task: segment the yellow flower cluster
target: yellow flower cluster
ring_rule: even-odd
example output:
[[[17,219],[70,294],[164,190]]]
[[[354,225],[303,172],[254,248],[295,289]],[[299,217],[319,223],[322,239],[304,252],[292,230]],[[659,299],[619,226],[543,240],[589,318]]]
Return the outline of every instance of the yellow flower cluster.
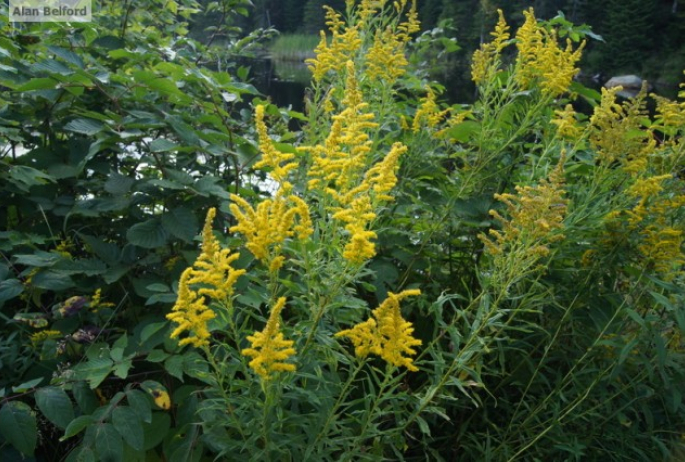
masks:
[[[590,119],[590,144],[597,150],[599,159],[603,165],[608,166],[617,160],[621,164],[624,170],[633,175],[637,175],[646,168],[648,155],[653,152],[656,144],[651,134],[647,131],[642,130],[642,121],[646,114],[644,106],[644,93],[622,105],[616,102],[616,93],[621,90],[621,86],[608,89],[602,89],[600,104],[596,106]]]
[[[364,322],[357,324],[353,328],[338,332],[335,337],[348,337],[355,346],[355,355],[362,358],[372,354],[379,356],[387,362],[397,367],[405,367],[411,371],[418,371],[417,367],[413,365],[413,359],[403,355],[415,355],[416,351],[413,347],[421,345],[421,341],[411,336],[414,330],[411,323],[405,320],[401,315],[399,302],[406,297],[420,295],[420,289],[406,290],[398,294],[388,292],[388,298],[377,308],[373,312],[373,317]]]
[[[253,166],[257,169],[271,168],[270,174],[272,178],[282,186],[288,184],[287,179],[289,172],[297,167],[297,163],[292,161],[296,156],[291,153],[284,153],[277,150],[268,134],[266,125],[264,121],[264,111],[265,109],[263,105],[257,105],[255,109],[255,121],[259,142],[259,146],[262,156],[261,160]]]
[[[308,206],[302,199],[294,195],[284,196],[284,192],[288,189],[280,189],[272,199],[266,199],[258,204],[256,210],[246,201],[238,195],[232,194],[231,198],[234,203],[229,206],[238,223],[228,231],[241,233],[247,240],[246,247],[256,258],[268,265],[271,272],[277,271],[283,264],[285,258],[281,255],[281,247],[285,240],[296,235],[301,240],[307,239],[313,231]]]
[[[524,12],[525,22],[518,30],[516,36],[516,43],[518,54],[516,62],[515,79],[523,88],[530,89],[539,85],[544,93],[557,96],[566,92],[573,78],[580,71],[576,66],[581,57],[585,41],[574,51],[571,41],[567,39],[566,46],[563,50],[559,45],[555,30],[549,31],[539,25],[534,15],[534,10],[531,8]]]
[[[242,355],[253,358],[248,365],[264,380],[269,380],[274,372],[289,371],[295,371],[296,368],[294,364],[284,362],[297,353],[293,347],[294,341],[285,339],[282,332],[280,332],[280,324],[279,320],[280,314],[286,302],[286,297],[280,297],[272,308],[264,330],[247,337],[251,344],[251,348],[242,349]]]
[[[666,180],[672,178],[671,174],[667,175],[655,176],[637,179],[626,191],[628,196],[636,198],[640,197],[639,201],[632,210],[628,210],[627,213],[629,216],[628,222],[632,229],[645,219],[649,212],[647,206],[647,201],[652,197],[658,196],[663,189],[662,183]]]
[[[370,241],[377,236],[374,232],[367,230],[368,225],[376,216],[374,210],[380,201],[388,201],[393,199],[387,194],[395,185],[397,180],[395,174],[400,156],[408,149],[400,143],[395,143],[385,157],[368,169],[373,144],[366,131],[378,127],[373,121],[373,114],[364,112],[368,104],[363,102],[357,83],[354,64],[348,60],[345,96],[342,101],[344,108],[340,113],[332,117],[333,121],[330,132],[323,144],[298,148],[311,154],[312,163],[308,173],[309,178],[308,185],[309,190],[318,190],[328,197],[333,219],[342,221],[350,235],[350,239],[343,252],[344,259],[356,263],[360,263],[375,255],[375,245]]]
[[[539,185],[535,186],[516,187],[517,194],[496,194],[495,198],[507,205],[508,220],[493,209],[489,213],[502,224],[502,231],[490,230],[491,239],[483,234],[478,236],[484,243],[488,253],[495,256],[503,255],[514,246],[523,246],[528,254],[532,256],[546,256],[549,252],[547,244],[564,239],[564,235],[557,231],[563,230],[563,221],[567,207],[567,201],[564,197],[563,182],[563,166],[566,158],[562,155],[558,165],[550,175],[549,180],[542,179]]]
[[[321,82],[330,71],[338,72],[344,69],[345,64],[348,60],[353,59],[357,51],[362,46],[362,41],[359,29],[357,25],[347,27],[340,14],[334,11],[331,7],[325,6],[326,12],[326,23],[331,34],[330,44],[324,31],[320,32],[320,42],[314,50],[316,58],[305,60],[312,72],[314,82]]]
[[[472,59],[471,72],[473,81],[477,84],[482,84],[490,79],[497,72],[499,72],[500,56],[501,51],[507,46],[510,36],[509,31],[510,27],[506,23],[502,10],[498,9],[498,21],[494,31],[490,33],[495,39],[490,42],[482,44],[479,49],[474,52]]]
[[[642,242],[638,247],[639,252],[653,265],[655,272],[662,274],[667,281],[674,279],[676,275],[683,272],[678,269],[685,265],[685,256],[682,251],[684,240],[683,231],[669,226],[657,226],[651,225],[641,232],[643,237]]]
[[[571,104],[567,104],[563,110],[556,110],[555,113],[556,117],[551,120],[551,123],[557,127],[557,133],[560,138],[574,142],[580,139],[584,129],[578,123],[576,119],[576,113]]]
[[[240,255],[230,253],[230,249],[222,249],[212,231],[212,225],[217,209],[211,208],[208,212],[202,234],[203,240],[201,253],[193,265],[184,271],[179,282],[179,289],[177,301],[172,310],[166,317],[179,325],[172,333],[171,338],[179,337],[183,332],[188,332],[189,336],[180,340],[179,345],[191,344],[196,347],[208,346],[210,334],[206,323],[215,317],[215,313],[207,306],[205,296],[223,303],[229,303],[234,291],[233,287],[238,278],[246,272],[242,269],[236,270],[231,265]],[[196,291],[191,288],[195,283],[201,287]]]
[[[355,15],[352,1],[347,2],[349,21],[348,25],[343,19],[341,15],[326,5],[326,24],[331,35],[330,41],[322,30],[321,39],[315,50],[316,58],[306,60],[313,74],[314,81],[320,83],[329,72],[341,72],[345,67],[345,63],[350,60],[354,61],[358,58],[365,59],[368,68],[367,73],[370,81],[384,81],[391,85],[403,74],[408,63],[405,57],[405,47],[411,35],[420,29],[416,7],[416,1],[412,0],[411,6],[404,22],[389,24],[382,30],[377,30],[373,35],[368,34],[369,26],[375,16],[386,7],[387,0],[362,0],[357,9]],[[407,0],[402,0],[392,3],[399,16],[406,7]],[[369,43],[365,45],[365,40],[372,36]]]
[[[436,100],[436,95],[430,85],[426,85],[426,89],[427,93],[425,97],[421,98],[421,103],[414,117],[412,124],[412,130],[414,133],[418,133],[424,125],[430,128],[434,128],[437,125],[450,113],[450,109],[440,110]]]

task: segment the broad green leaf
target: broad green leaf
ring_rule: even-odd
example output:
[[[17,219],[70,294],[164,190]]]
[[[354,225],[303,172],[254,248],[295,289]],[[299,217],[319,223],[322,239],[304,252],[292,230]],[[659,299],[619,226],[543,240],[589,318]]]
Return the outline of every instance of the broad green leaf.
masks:
[[[164,361],[166,359],[170,356],[169,353],[164,352],[163,350],[155,349],[151,351],[150,352],[146,359],[147,361],[155,363]]]
[[[166,437],[171,425],[171,419],[167,412],[154,412],[152,415],[152,423],[143,423],[144,441],[144,449],[149,450],[158,445]]]
[[[100,461],[105,462],[123,462],[123,440],[112,424],[106,423],[97,423],[95,430],[95,447]]]
[[[65,125],[64,129],[73,132],[89,136],[92,136],[102,131],[104,126],[101,122],[90,119],[79,118],[73,120],[66,125]]]
[[[139,420],[143,422],[150,423],[152,420],[151,405],[149,399],[146,394],[138,390],[127,390],[126,395],[128,403],[138,416]]]
[[[80,274],[84,274],[88,276],[94,276],[103,274],[107,271],[107,267],[103,261],[96,259],[81,259],[73,260],[63,259],[53,266],[53,271],[63,273],[67,275]]]
[[[45,379],[42,377],[33,379],[16,386],[11,387],[14,393],[23,393],[34,388],[41,383]],[[15,317],[16,320],[16,314]]]
[[[164,363],[165,370],[171,375],[183,381],[184,360],[182,356],[177,355],[173,355],[168,358]]]
[[[74,367],[74,371],[79,379],[88,381],[90,388],[93,389],[97,388],[105,379],[113,369],[113,361],[109,358],[94,358],[86,362],[81,363]]]
[[[94,422],[94,418],[90,415],[82,415],[74,419],[67,425],[64,436],[60,438],[60,441],[63,441],[82,432],[86,428]]]
[[[35,415],[31,409],[27,404],[20,401],[8,401],[0,409],[0,433],[4,438],[8,442],[24,455],[32,456],[34,452],[37,442],[37,427]]]
[[[95,394],[85,381],[76,381],[72,387],[72,393],[77,404],[80,410],[81,414],[90,414],[100,405],[97,397]]]
[[[139,417],[135,411],[129,406],[118,406],[113,410],[112,417],[112,422],[114,427],[124,440],[134,449],[142,452],[144,443],[143,435],[143,431]]]
[[[122,195],[127,194],[130,190],[135,181],[134,179],[120,174],[115,172],[111,172],[107,180],[104,185],[104,189],[111,194],[116,195]]]
[[[164,245],[168,239],[168,235],[159,218],[153,218],[141,223],[136,224],[129,229],[126,235],[128,241],[133,244],[143,248],[151,249],[159,247]]]
[[[177,144],[167,139],[163,138],[159,138],[154,140],[150,144],[150,150],[153,152],[167,152],[178,148]]]
[[[65,462],[97,462],[96,458],[95,453],[91,447],[82,445],[78,447],[71,452],[67,458]]]
[[[140,342],[145,343],[148,339],[161,330],[165,328],[169,325],[167,322],[158,322],[149,324],[142,329],[140,336]]]
[[[17,279],[7,279],[9,280],[0,281],[0,304],[15,297],[19,295],[23,292],[24,288],[23,284]]]
[[[22,254],[14,255],[15,262],[22,265],[37,267],[50,267],[63,258],[62,256],[56,253],[40,251],[37,251],[33,254]]]
[[[47,419],[59,428],[64,430],[74,418],[74,412],[72,402],[64,390],[58,387],[48,386],[37,390],[35,394],[36,404],[39,410],[44,414]]]
[[[174,236],[187,242],[191,242],[199,230],[199,224],[196,215],[190,210],[184,207],[177,207],[162,215],[162,224],[167,232]]]
[[[56,46],[49,46],[48,50],[63,60],[72,64],[80,68],[84,68],[84,64],[82,60],[79,55],[69,50]]]
[[[16,90],[21,92],[39,90],[51,89],[55,89],[59,85],[59,81],[53,78],[45,77],[47,78],[35,78],[17,88]]]
[[[32,279],[32,285],[39,288],[52,291],[63,291],[71,288],[75,286],[75,284],[69,276],[59,271],[49,270],[44,270],[37,273]]]
[[[49,175],[34,168],[20,165],[15,165],[10,167],[9,174],[10,181],[24,191],[28,192],[30,187],[45,184],[49,182],[55,182],[55,179]]]

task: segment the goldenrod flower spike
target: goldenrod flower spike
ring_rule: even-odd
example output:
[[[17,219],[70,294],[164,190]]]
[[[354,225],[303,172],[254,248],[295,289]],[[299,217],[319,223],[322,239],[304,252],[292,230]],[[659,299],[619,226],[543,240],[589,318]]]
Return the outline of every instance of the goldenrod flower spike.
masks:
[[[204,298],[191,289],[188,281],[192,277],[193,269],[188,267],[182,275],[179,284],[179,291],[176,303],[172,309],[171,313],[167,314],[166,318],[178,324],[178,327],[171,333],[170,338],[178,338],[182,333],[187,331],[190,335],[180,340],[179,345],[191,344],[196,347],[208,346],[210,334],[207,327],[207,322],[215,317],[215,313],[205,305]]]
[[[252,335],[247,337],[251,344],[251,348],[247,348],[242,350],[241,354],[253,358],[248,365],[264,380],[269,380],[274,373],[295,371],[296,368],[294,364],[284,362],[297,353],[293,347],[294,342],[290,340],[285,340],[283,334],[280,330],[279,316],[286,302],[286,297],[280,297],[272,309],[266,325],[262,332],[256,332]]]
[[[262,159],[253,166],[258,169],[268,167],[272,169],[270,173],[273,179],[283,186],[286,182],[287,178],[289,172],[297,167],[297,162],[288,162],[295,158],[295,155],[291,153],[283,153],[277,150],[268,134],[266,125],[264,121],[264,105],[258,105],[255,109],[255,122],[259,140],[259,145],[262,155]]]
[[[193,265],[184,271],[179,282],[179,289],[177,301],[172,310],[166,317],[178,325],[170,337],[175,338],[187,331],[190,335],[180,341],[179,345],[191,344],[196,347],[208,346],[210,334],[207,325],[208,321],[215,318],[215,314],[207,305],[205,296],[222,303],[229,303],[234,291],[233,287],[239,277],[245,273],[244,269],[236,270],[230,264],[238,258],[238,254],[231,254],[229,249],[222,249],[212,231],[212,223],[216,214],[216,209],[212,208],[208,211],[202,234],[203,240],[201,253]],[[192,284],[201,284],[200,288],[196,291],[191,288]]]
[[[208,211],[202,233],[203,239],[201,255],[196,260],[188,284],[203,284],[210,287],[203,287],[198,290],[199,295],[205,295],[219,302],[225,301],[233,295],[233,287],[239,277],[247,272],[243,269],[237,270],[230,265],[239,258],[239,254],[231,254],[230,249],[222,249],[212,230],[212,223],[216,214],[216,209],[212,208]]]
[[[412,336],[414,330],[411,323],[402,318],[399,302],[406,297],[420,295],[420,290],[414,289],[395,294],[389,291],[388,297],[373,313],[374,318],[358,324],[351,329],[338,332],[335,337],[348,337],[355,346],[355,354],[359,357],[365,357],[370,353],[380,356],[387,362],[397,367],[405,367],[411,371],[418,371],[417,367],[413,365],[413,359],[404,355],[414,355],[418,352],[413,348],[423,343]]]

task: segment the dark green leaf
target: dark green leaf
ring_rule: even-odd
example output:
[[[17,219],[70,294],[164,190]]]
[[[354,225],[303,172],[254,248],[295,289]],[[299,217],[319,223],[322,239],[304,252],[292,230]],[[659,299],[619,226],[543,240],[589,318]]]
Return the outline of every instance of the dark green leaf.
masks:
[[[112,417],[112,422],[114,427],[124,440],[134,449],[142,452],[144,443],[143,432],[139,416],[137,414],[131,407],[125,406],[118,406],[113,410]]]
[[[126,235],[129,242],[140,247],[150,249],[162,246],[166,243],[168,237],[167,233],[161,223],[161,220],[157,218],[153,218],[141,223],[136,224],[129,229]]]
[[[85,381],[78,381],[73,384],[72,391],[75,400],[82,414],[91,414],[99,405],[98,399],[94,392],[90,389]]]
[[[166,436],[170,428],[171,420],[169,415],[165,412],[156,412],[152,414],[152,423],[143,423],[144,441],[144,449],[149,450],[158,445]]]
[[[0,304],[17,296],[21,294],[24,288],[22,282],[16,279],[7,279],[9,280],[0,281]]]
[[[199,224],[196,215],[189,209],[182,207],[171,209],[171,210],[163,215],[161,216],[162,224],[167,232],[174,236],[187,242],[191,242],[199,230]]]
[[[134,179],[120,174],[115,172],[112,172],[105,183],[104,189],[111,194],[116,195],[122,195],[127,194],[130,190],[135,181]]]
[[[83,415],[76,418],[69,423],[66,428],[64,436],[60,438],[61,441],[65,440],[69,438],[78,434],[94,422],[94,418],[90,415]]]
[[[165,152],[177,149],[178,145],[170,140],[163,138],[159,138],[154,140],[150,144],[150,150],[153,152]]]
[[[32,279],[32,285],[39,288],[52,291],[63,291],[73,287],[75,284],[69,276],[61,272],[52,270],[44,270],[35,275]]]
[[[37,90],[54,89],[59,85],[59,81],[53,78],[35,78],[17,88],[16,90],[21,92]]]
[[[64,128],[66,130],[77,133],[89,136],[93,136],[103,130],[103,125],[101,122],[90,119],[81,118],[70,121]]]
[[[184,361],[183,357],[178,355],[173,355],[166,360],[164,364],[165,370],[171,375],[183,381],[183,377]]]
[[[128,402],[131,407],[136,413],[140,421],[148,423],[152,421],[151,405],[148,396],[144,393],[138,390],[127,390],[126,394]]]
[[[0,409],[0,433],[5,439],[8,442],[24,455],[33,456],[37,441],[37,428],[36,419],[31,409],[27,404],[20,401],[8,401]]]
[[[38,389],[35,394],[36,404],[39,410],[44,414],[47,419],[59,428],[64,430],[74,418],[74,414],[72,402],[64,390],[58,387],[51,386]]]
[[[95,444],[98,455],[101,462],[123,462],[123,442],[121,437],[112,424],[106,423],[97,423],[95,430]]]

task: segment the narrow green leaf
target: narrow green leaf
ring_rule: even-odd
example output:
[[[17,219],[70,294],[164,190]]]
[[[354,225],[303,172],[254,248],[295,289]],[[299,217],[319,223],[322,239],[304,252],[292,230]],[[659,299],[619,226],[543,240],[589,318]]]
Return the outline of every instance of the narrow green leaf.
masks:
[[[8,401],[0,409],[0,433],[5,439],[8,442],[24,455],[32,456],[36,447],[37,439],[37,428],[36,419],[31,409],[27,404],[20,401]]]
[[[39,410],[44,414],[47,419],[59,428],[63,430],[67,427],[74,418],[74,412],[72,403],[66,392],[59,387],[49,386],[37,390],[35,394],[36,404]]]

